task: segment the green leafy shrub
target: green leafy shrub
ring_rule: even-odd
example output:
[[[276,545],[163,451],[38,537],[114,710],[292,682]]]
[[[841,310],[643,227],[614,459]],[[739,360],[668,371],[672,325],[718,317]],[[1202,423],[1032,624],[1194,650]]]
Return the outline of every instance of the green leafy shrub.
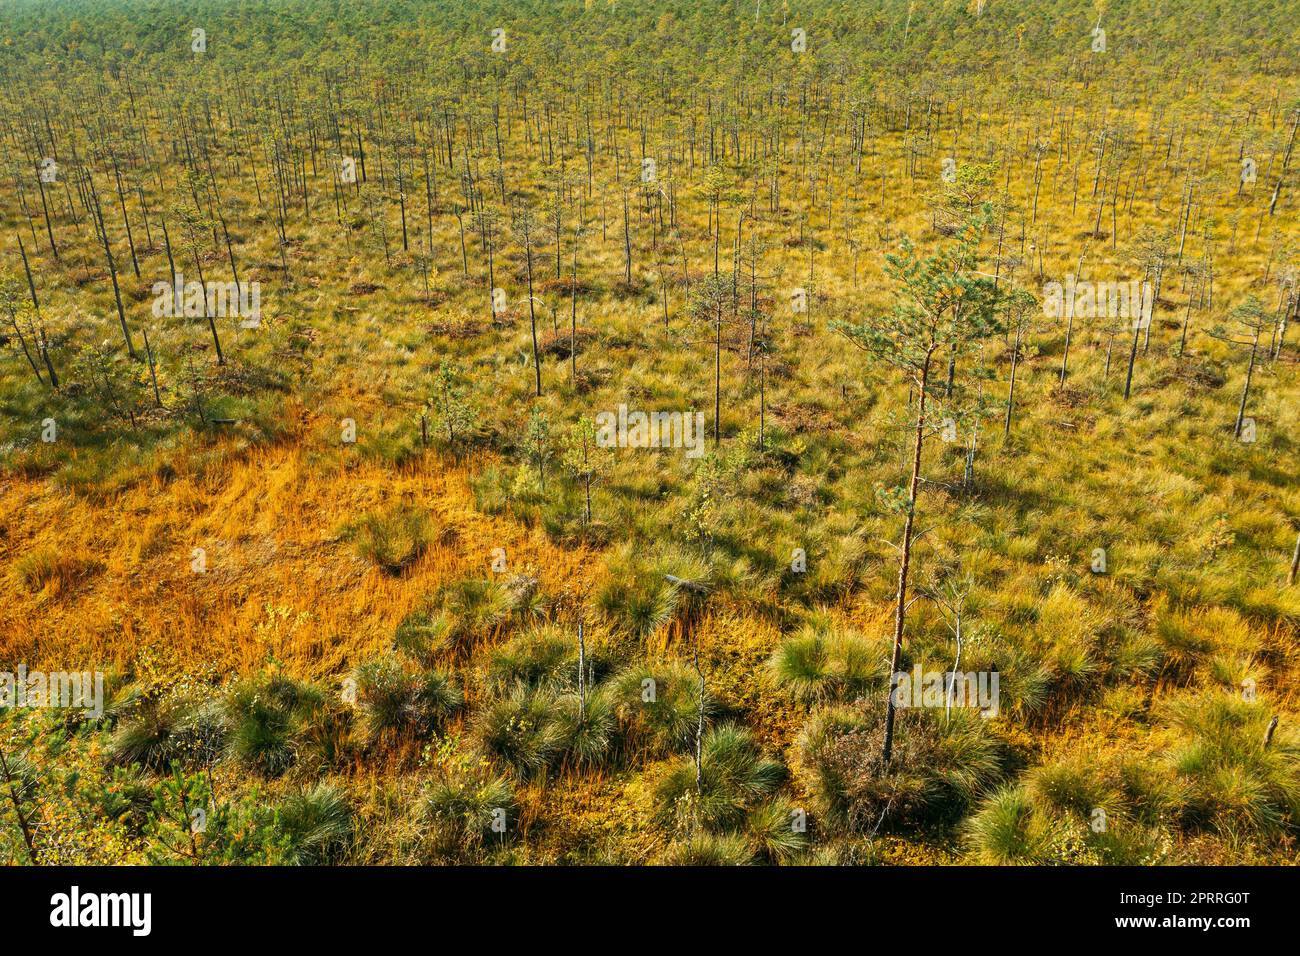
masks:
[[[370,512],[362,516],[351,534],[358,554],[390,574],[400,574],[422,556],[431,542],[430,523],[426,512],[406,504],[401,504],[383,512]]]
[[[292,795],[280,804],[276,818],[276,825],[285,838],[287,849],[285,862],[301,865],[323,865],[338,862],[352,840],[354,831],[354,815],[345,795],[335,786],[322,782],[309,790]]]
[[[430,826],[430,843],[435,854],[442,858],[458,859],[473,858],[492,841],[504,842],[516,820],[516,805],[513,786],[507,779],[490,774],[480,767],[462,767],[440,772],[425,790],[422,803],[422,816]],[[503,828],[493,831],[494,823]]]
[[[611,695],[602,687],[588,692],[583,702],[576,693],[563,695],[557,702],[553,718],[566,761],[577,766],[596,766],[603,762],[613,745],[618,723]]]
[[[743,866],[755,863],[755,853],[750,843],[743,835],[736,833],[715,834],[707,832],[701,832],[686,839],[671,844],[665,853],[663,861],[666,865],[697,867],[726,866]]]
[[[562,731],[555,718],[555,700],[548,694],[530,692],[518,686],[508,696],[487,703],[474,723],[474,736],[485,755],[499,762],[521,779],[542,774],[563,751],[564,741]]]
[[[225,709],[230,729],[229,750],[239,762],[266,777],[274,777],[284,773],[298,758],[300,747],[299,735],[323,707],[324,700],[318,689],[286,677],[277,676],[240,682],[227,696]]]
[[[698,790],[696,765],[693,758],[684,758],[658,783],[655,793],[659,817],[662,822],[687,829],[696,824],[711,829],[735,829],[743,824],[747,812],[761,800],[774,793],[786,776],[785,768],[778,762],[763,757],[759,745],[748,729],[732,724],[711,728],[702,741]]]
[[[1247,702],[1235,695],[1212,693],[1176,702],[1167,709],[1172,724],[1190,738],[1170,755],[1171,766],[1188,791],[1183,816],[1185,826],[1210,828],[1222,834],[1239,833],[1258,838],[1272,838],[1295,830],[1300,820],[1300,744],[1293,729],[1281,724],[1266,747],[1265,737],[1272,713],[1260,702]]]
[[[611,682],[611,692],[617,716],[626,729],[631,744],[659,753],[677,751],[693,746],[702,707],[706,728],[719,707],[705,685],[702,703],[698,676],[693,670],[675,662],[650,665],[634,664],[617,674]]]
[[[489,687],[500,691],[520,683],[533,689],[560,690],[576,689],[578,683],[578,649],[576,635],[551,624],[530,629],[493,649],[487,673]],[[585,657],[588,678],[594,684],[604,678],[609,670],[606,657],[589,638],[586,642]]]
[[[983,718],[962,709],[947,717],[940,711],[901,708],[896,715],[892,758],[887,771],[881,760],[885,717],[883,706],[837,706],[814,713],[796,741],[795,770],[814,800],[816,811],[829,825],[852,832],[872,832],[883,826],[895,827],[956,816],[997,780],[1002,768],[1002,748]]]
[[[395,657],[383,657],[364,664],[356,670],[357,702],[364,714],[367,737],[372,743],[393,742],[405,736],[421,737],[431,733],[459,710],[463,702],[462,692],[452,678],[437,670],[409,672]]]
[[[707,565],[690,553],[669,551],[644,556],[630,545],[621,548],[608,560],[609,574],[596,593],[596,604],[610,620],[614,629],[640,639],[652,634],[671,621],[682,617],[700,602],[709,585],[710,571]]]
[[[806,702],[818,702],[830,700],[850,700],[886,683],[888,668],[888,646],[882,642],[874,644],[856,632],[841,632],[829,633],[813,627],[806,627],[798,633],[782,642],[769,660],[769,667],[778,684],[787,689],[796,699]]]
[[[138,765],[150,771],[164,772],[174,763],[190,766],[209,764],[217,758],[227,738],[228,728],[218,707],[208,700],[179,695],[150,693],[132,697],[131,705],[121,709],[130,716],[122,720],[108,741],[106,755],[108,764],[117,768]]]

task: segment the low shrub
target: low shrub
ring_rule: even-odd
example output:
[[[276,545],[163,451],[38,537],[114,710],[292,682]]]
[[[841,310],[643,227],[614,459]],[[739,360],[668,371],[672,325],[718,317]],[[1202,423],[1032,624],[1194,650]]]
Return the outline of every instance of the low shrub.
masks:
[[[819,711],[810,718],[796,742],[795,770],[812,797],[818,814],[831,827],[857,833],[933,821],[953,820],[1000,777],[1003,761],[1001,744],[992,734],[985,719],[963,709],[946,716],[936,710],[900,709],[896,713],[891,763],[886,768],[882,761],[885,715],[883,706],[839,706]]]

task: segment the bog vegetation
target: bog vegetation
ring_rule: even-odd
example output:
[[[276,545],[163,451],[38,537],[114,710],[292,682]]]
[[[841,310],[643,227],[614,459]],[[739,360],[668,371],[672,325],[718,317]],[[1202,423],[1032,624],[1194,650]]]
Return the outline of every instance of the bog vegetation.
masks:
[[[1300,249],[1300,46],[1292,2],[958,0],[585,0],[287,0],[273,4],[0,0],[0,671],[104,671],[103,711],[9,706],[0,711],[0,859],[12,863],[1294,863],[1300,815],[1300,510],[1297,355]],[[895,707],[893,673],[995,675],[996,714],[942,699]],[[700,455],[682,447],[701,413]]]

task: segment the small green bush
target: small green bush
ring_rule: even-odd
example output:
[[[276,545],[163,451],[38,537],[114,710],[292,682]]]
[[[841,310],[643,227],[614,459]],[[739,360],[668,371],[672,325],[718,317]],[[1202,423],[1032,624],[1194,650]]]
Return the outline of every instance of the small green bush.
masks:
[[[370,512],[364,515],[351,533],[358,554],[390,574],[400,574],[422,556],[431,542],[430,521],[423,510],[401,503],[394,508],[380,512]]]
[[[309,790],[290,796],[278,808],[276,824],[287,845],[285,862],[300,865],[324,865],[338,862],[352,840],[354,829],[354,815],[345,795],[335,786],[322,782]]]
[[[956,711],[947,716],[937,710],[901,709],[896,712],[892,757],[888,769],[881,763],[886,708],[873,702],[871,706],[837,706],[813,714],[795,744],[797,773],[814,800],[816,811],[830,826],[857,833],[942,819],[953,819],[999,778],[1002,767],[1002,746],[989,729],[986,720],[966,710]]]

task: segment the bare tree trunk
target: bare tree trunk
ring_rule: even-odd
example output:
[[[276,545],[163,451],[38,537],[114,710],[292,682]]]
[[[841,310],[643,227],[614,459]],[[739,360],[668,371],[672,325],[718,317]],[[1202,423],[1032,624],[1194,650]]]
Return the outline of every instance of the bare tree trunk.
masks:
[[[580,232],[575,231],[574,241],[571,286],[571,325],[570,348],[571,381],[576,389],[576,309],[577,289],[578,241]]]
[[[52,229],[49,212],[44,182],[38,174],[38,185],[40,192],[47,231],[47,235],[49,239],[54,257],[57,262],[60,258],[59,253]],[[34,241],[36,245],[35,235],[33,235]]]
[[[901,651],[905,622],[907,585],[923,447],[928,380],[932,353],[927,353],[921,372],[917,418],[913,444],[912,469],[909,487],[908,510],[905,520],[896,601],[896,614],[887,702],[885,731],[882,755],[883,763],[887,769],[892,754],[895,708],[893,689],[893,675],[897,673],[901,662]]]
[[[632,260],[631,255],[632,251],[631,246],[629,221],[627,189],[623,189],[623,209],[625,249],[625,282],[630,288],[632,281],[632,275],[631,268]]]
[[[526,261],[529,297],[530,317],[532,345],[535,373],[535,383],[536,395],[540,397],[542,393],[542,387],[539,350],[535,312],[535,303],[533,297],[533,274],[531,244],[531,236],[526,238]]]
[[[1022,335],[1021,327],[1017,325],[1016,338],[1013,350],[1010,372],[1009,391],[1007,409],[1004,425],[1004,436],[1009,436],[1013,416],[1014,404],[1014,395],[1018,358]]]
[[[955,632],[956,651],[954,663],[950,674],[945,696],[945,719],[949,717],[956,677],[960,664],[963,649],[962,618],[961,612],[957,611],[955,618]]]
[[[129,357],[133,359],[137,357],[125,317],[115,264],[109,243],[105,224],[98,196],[91,179],[87,173],[86,181],[90,188],[90,192],[95,204],[95,213],[99,232],[110,273],[120,324],[126,345]]]
[[[1251,384],[1258,345],[1260,331],[1257,327],[1252,345],[1247,372],[1239,405],[1239,409],[1234,428],[1234,438],[1240,439],[1249,390]]]
[[[1288,581],[1288,586],[1294,585],[1296,581],[1298,571],[1300,571],[1300,534],[1298,534],[1296,543],[1289,572]]]
[[[0,748],[0,771],[3,775],[9,791],[10,798],[15,810],[29,855],[30,860],[33,865],[38,865],[39,861],[35,848],[30,824],[23,809],[14,780],[2,748]]]
[[[579,704],[579,724],[585,723],[585,710],[587,689],[585,679],[585,669],[586,665],[584,631],[583,625],[580,621],[577,627],[578,645],[578,682]]]
[[[148,338],[147,327],[143,329],[144,342],[152,386],[155,396],[156,406],[161,408],[162,404],[156,374],[156,368],[151,346]]]
[[[1297,134],[1297,130],[1300,126],[1300,109],[1297,109],[1282,167],[1272,195],[1269,207],[1269,216],[1273,215],[1277,204],[1295,143]]]
[[[1140,323],[1134,322],[1133,336],[1127,370],[1124,392],[1124,399],[1126,400],[1130,397],[1131,387],[1140,333]]]
[[[717,314],[715,326],[715,361],[714,416],[714,446],[718,446],[720,442],[720,380],[721,346],[722,306],[720,301],[717,307]]]
[[[704,725],[705,697],[705,680],[699,662],[699,648],[697,635],[694,659],[694,663],[699,679],[699,700],[696,733],[695,738],[695,752],[694,756],[697,794],[702,794],[702,740]]]
[[[41,385],[45,384],[44,379],[41,373],[40,369],[27,346],[26,339],[17,320],[16,314],[11,311],[10,316],[10,320],[21,347],[38,381]]]
[[[1071,293],[1068,311],[1067,327],[1063,351],[1062,364],[1059,379],[1059,386],[1063,388],[1068,371],[1068,358],[1072,335],[1072,330],[1075,313],[1074,295]],[[1081,271],[1083,258],[1081,254],[1076,267],[1076,273],[1077,280],[1082,280]]]

